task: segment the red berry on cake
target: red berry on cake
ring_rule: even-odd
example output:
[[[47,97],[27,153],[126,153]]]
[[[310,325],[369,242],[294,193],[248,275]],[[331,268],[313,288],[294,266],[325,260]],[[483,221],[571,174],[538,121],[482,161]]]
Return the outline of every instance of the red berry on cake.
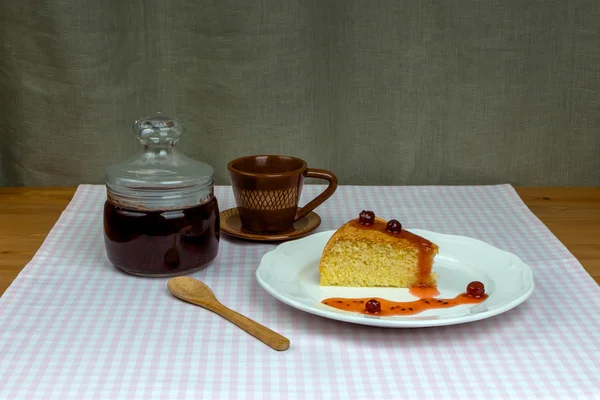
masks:
[[[375,215],[373,211],[369,211],[363,210],[359,215],[359,223],[362,225],[372,225],[375,220]]]
[[[402,229],[402,226],[400,222],[394,219],[390,220],[389,220],[386,227],[386,230],[391,233],[400,233]]]
[[[484,284],[481,282],[477,281],[473,281],[468,284],[466,291],[467,295],[471,297],[478,298],[482,297],[485,295],[485,291]]]
[[[365,307],[365,309],[368,313],[375,314],[379,313],[381,310],[381,306],[380,302],[375,299],[370,299],[372,300],[367,301]]]

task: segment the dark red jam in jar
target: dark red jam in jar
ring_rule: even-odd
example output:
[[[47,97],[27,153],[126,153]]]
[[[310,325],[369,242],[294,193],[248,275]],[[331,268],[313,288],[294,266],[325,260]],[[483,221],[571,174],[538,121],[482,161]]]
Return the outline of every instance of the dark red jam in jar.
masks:
[[[117,207],[106,200],[104,211],[105,244],[109,260],[116,266],[132,274],[147,276],[169,276],[187,273],[200,269],[210,263],[217,256],[219,243],[219,213],[217,201],[215,197],[204,204],[180,210],[156,211],[131,210]]]
[[[104,234],[107,257],[113,265],[131,274],[144,276],[161,277],[187,274],[205,267],[217,256],[219,244],[219,212],[218,203],[213,191],[213,171],[210,166],[187,157],[175,151],[174,146],[184,130],[182,122],[173,118],[158,116],[139,119],[134,125],[134,130],[144,146],[144,154],[107,169],[107,200],[104,207]]]

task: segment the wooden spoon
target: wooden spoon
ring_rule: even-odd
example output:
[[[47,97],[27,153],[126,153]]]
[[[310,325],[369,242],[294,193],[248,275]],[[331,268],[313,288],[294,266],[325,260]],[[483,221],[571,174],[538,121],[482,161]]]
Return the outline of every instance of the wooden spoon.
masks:
[[[226,307],[218,301],[209,287],[199,280],[189,277],[182,276],[173,278],[168,281],[167,286],[170,292],[175,296],[183,300],[202,307],[218,314],[228,320],[274,349],[280,351],[284,351],[288,349],[290,345],[289,339],[250,319]]]

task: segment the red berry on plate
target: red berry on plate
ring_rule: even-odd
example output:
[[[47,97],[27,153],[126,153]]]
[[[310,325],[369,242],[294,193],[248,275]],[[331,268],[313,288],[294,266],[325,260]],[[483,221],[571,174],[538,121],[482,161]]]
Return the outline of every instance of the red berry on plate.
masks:
[[[467,286],[466,292],[468,296],[476,298],[480,298],[484,296],[485,294],[485,290],[484,285],[482,282],[476,281],[472,281],[474,282],[470,282]]]
[[[381,306],[380,302],[375,299],[368,300],[365,306],[365,309],[368,313],[375,314],[379,313],[381,310]]]
[[[363,225],[372,225],[375,219],[375,215],[373,211],[369,211],[363,210],[359,215],[359,223]]]
[[[402,229],[402,226],[400,222],[394,219],[388,221],[386,228],[387,231],[393,233],[400,233]]]

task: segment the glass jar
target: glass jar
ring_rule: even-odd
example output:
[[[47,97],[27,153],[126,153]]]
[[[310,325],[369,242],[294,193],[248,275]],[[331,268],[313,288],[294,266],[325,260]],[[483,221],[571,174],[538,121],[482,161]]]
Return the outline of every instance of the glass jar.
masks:
[[[204,268],[217,256],[220,238],[218,202],[214,195],[213,168],[206,164],[192,159],[178,152],[175,147],[185,128],[181,120],[158,115],[140,119],[133,124],[133,129],[144,148],[142,154],[106,169],[107,199],[104,206],[104,234],[107,256],[112,264],[130,274],[152,277],[163,277],[187,274]]]

